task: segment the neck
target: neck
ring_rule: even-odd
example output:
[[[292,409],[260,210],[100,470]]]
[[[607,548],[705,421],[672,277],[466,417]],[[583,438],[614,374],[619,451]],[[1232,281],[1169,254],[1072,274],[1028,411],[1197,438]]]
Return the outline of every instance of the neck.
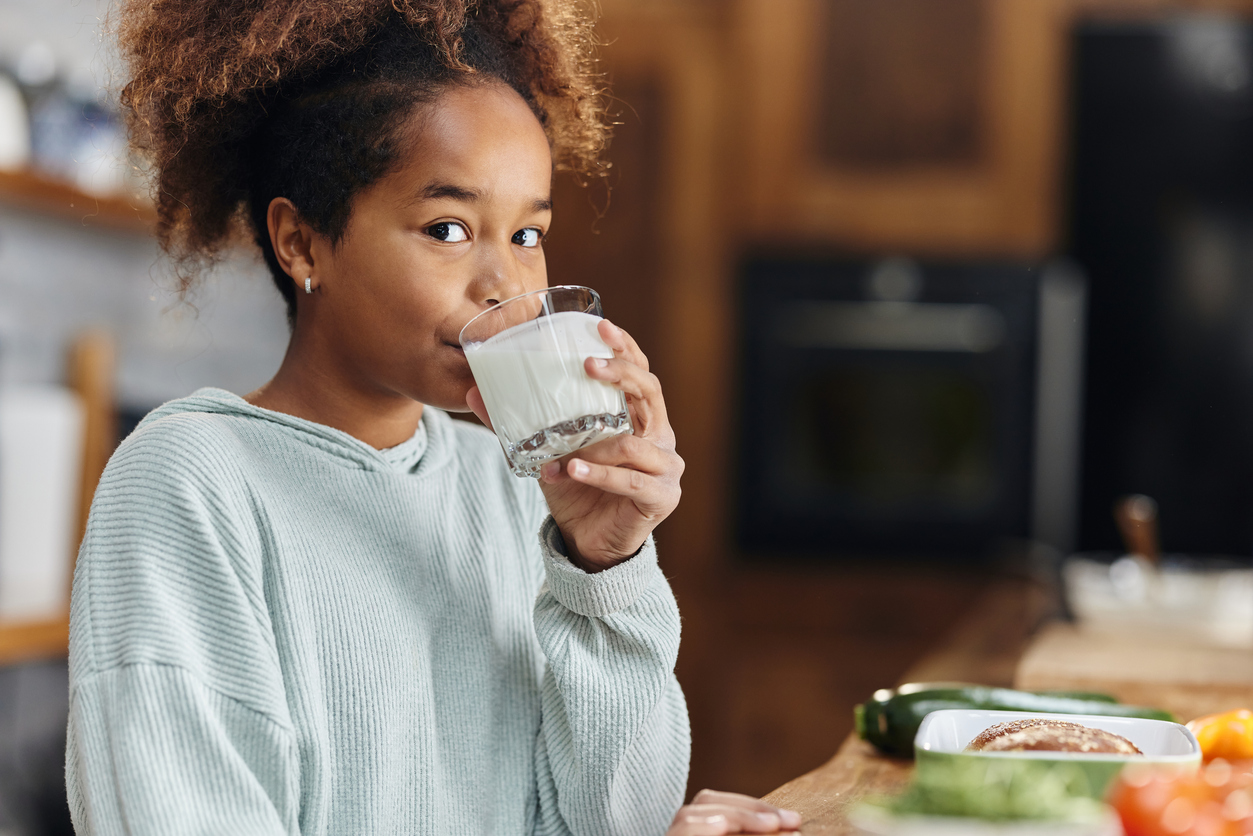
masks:
[[[243,398],[255,406],[291,415],[340,430],[377,449],[392,447],[409,439],[415,434],[424,405],[401,394],[375,385],[367,378],[345,364],[340,356],[298,326],[295,330],[280,368],[274,378]]]

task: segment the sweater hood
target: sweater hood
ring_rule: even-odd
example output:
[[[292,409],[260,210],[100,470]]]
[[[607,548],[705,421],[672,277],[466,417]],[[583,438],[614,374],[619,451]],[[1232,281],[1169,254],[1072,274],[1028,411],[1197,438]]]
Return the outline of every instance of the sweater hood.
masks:
[[[218,415],[265,423],[270,428],[292,439],[316,448],[325,454],[341,459],[347,465],[369,470],[398,471],[416,471],[420,468],[426,469],[445,456],[450,447],[451,419],[443,412],[430,406],[424,406],[421,420],[413,437],[394,447],[379,450],[340,430],[291,415],[255,406],[234,393],[214,388],[203,388],[186,397],[170,401],[149,413],[138,425],[137,430],[169,416],[195,414]]]

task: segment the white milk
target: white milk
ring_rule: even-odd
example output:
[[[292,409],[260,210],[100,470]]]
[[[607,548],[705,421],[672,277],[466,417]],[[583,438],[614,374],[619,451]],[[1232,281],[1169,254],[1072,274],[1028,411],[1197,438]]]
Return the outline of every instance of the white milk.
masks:
[[[509,328],[486,341],[465,347],[466,356],[497,434],[514,464],[519,465],[509,447],[566,422],[589,416],[617,416],[625,413],[625,399],[615,387],[588,377],[583,365],[587,357],[613,358],[613,353],[596,332],[600,317],[580,312],[559,312]],[[541,460],[561,455],[597,439],[580,438],[577,443],[561,445],[551,450],[536,450],[534,458]],[[629,426],[612,430],[606,435],[629,430]]]

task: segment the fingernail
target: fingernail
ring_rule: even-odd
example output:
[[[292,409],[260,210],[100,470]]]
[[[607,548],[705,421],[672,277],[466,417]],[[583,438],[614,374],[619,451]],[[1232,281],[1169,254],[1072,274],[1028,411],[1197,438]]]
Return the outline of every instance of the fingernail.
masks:
[[[756,816],[758,820],[763,826],[775,828],[779,825],[779,817],[772,813],[758,813]]]
[[[603,358],[594,358],[593,362],[596,367],[601,368],[605,368],[608,364],[608,360]]]
[[[541,476],[544,478],[553,478],[559,473],[560,467],[560,463],[555,461],[548,462],[541,466]]]
[[[782,809],[777,812],[783,825],[795,828],[801,824],[802,818],[798,812],[792,810]]]
[[[589,466],[584,462],[580,460],[574,460],[571,465],[571,471],[572,475],[581,477],[587,475],[590,470]]]

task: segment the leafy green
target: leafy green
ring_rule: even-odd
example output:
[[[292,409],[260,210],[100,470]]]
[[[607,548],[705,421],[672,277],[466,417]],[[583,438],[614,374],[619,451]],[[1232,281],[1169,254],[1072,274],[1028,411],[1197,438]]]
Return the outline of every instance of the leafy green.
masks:
[[[1047,820],[1077,822],[1090,821],[1100,816],[1104,806],[1086,795],[1090,786],[1086,774],[1073,764],[1004,759],[954,759],[951,768],[920,774],[905,792],[895,797],[867,800],[870,805],[883,808],[894,814],[974,817],[989,820]]]

